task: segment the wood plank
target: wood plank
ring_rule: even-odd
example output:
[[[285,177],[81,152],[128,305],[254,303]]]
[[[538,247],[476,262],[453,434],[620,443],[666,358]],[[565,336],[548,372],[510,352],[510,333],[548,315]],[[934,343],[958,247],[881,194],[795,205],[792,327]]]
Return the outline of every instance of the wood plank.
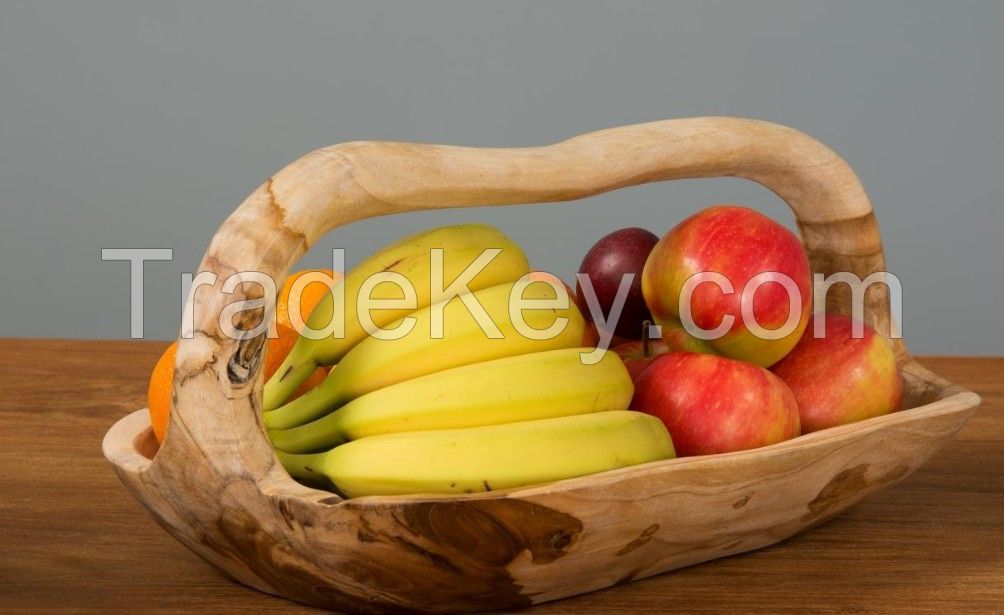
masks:
[[[0,495],[0,602],[3,612],[236,612],[317,612],[235,585],[164,533],[120,484],[99,450],[102,437],[113,421],[145,403],[146,376],[166,343],[0,339],[0,473],[5,483]],[[956,613],[1004,611],[1004,358],[928,357],[920,361],[939,374],[984,396],[983,406],[954,442],[908,479],[819,528],[769,548],[531,609],[543,613],[600,612],[604,613],[673,612],[685,613],[872,612]]]

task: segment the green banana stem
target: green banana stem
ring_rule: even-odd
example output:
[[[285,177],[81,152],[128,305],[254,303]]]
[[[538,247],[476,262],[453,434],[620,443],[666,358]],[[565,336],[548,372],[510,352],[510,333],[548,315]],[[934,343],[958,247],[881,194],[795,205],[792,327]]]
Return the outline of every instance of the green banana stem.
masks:
[[[340,411],[336,410],[317,420],[301,425],[287,429],[279,429],[269,430],[268,434],[274,447],[283,451],[295,453],[304,453],[328,449],[347,440]]]
[[[275,454],[285,469],[292,477],[313,483],[330,481],[324,471],[325,453],[303,454],[292,454],[277,450]]]
[[[337,366],[323,382],[303,395],[273,410],[264,412],[263,417],[265,426],[271,430],[287,429],[308,423],[322,416],[341,405],[345,401],[339,379],[335,377],[338,371]]]

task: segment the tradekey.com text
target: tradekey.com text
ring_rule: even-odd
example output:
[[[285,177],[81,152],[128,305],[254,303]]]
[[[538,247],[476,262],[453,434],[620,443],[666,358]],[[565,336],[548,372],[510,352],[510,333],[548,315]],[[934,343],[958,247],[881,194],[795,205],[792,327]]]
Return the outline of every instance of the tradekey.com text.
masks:
[[[429,251],[431,275],[427,306],[420,305],[414,281],[399,272],[383,271],[357,281],[312,270],[301,275],[292,283],[287,303],[288,320],[301,336],[313,340],[344,337],[346,301],[353,301],[358,324],[372,337],[388,340],[403,338],[415,327],[416,319],[408,315],[384,327],[375,324],[372,314],[381,310],[416,311],[426,306],[429,311],[432,338],[443,337],[446,303],[460,300],[488,338],[499,338],[502,334],[468,285],[501,251],[497,248],[485,250],[451,281],[444,280],[444,250],[435,247]],[[781,272],[762,272],[737,289],[728,277],[718,272],[697,272],[685,280],[676,301],[676,320],[688,334],[700,340],[718,340],[735,326],[737,317],[752,334],[764,340],[780,339],[794,332],[803,316],[802,296],[795,281]],[[261,271],[241,271],[222,278],[215,273],[203,271],[195,275],[182,274],[181,285],[184,306],[180,338],[194,337],[197,309],[222,304],[217,323],[220,334],[239,341],[265,335],[276,338],[276,299],[281,283]],[[574,302],[588,313],[583,315],[597,327],[597,349],[608,349],[635,275],[623,275],[612,305],[604,312],[588,274],[576,274],[582,296],[576,301],[558,276],[537,270],[514,281],[509,295],[508,314],[516,333],[530,339],[548,339],[561,333],[568,320],[557,316],[552,325],[540,331],[529,326],[523,313],[534,310],[564,310]],[[834,285],[845,284],[850,288],[854,338],[862,337],[866,290],[874,284],[886,285],[894,311],[891,322],[902,323],[902,286],[898,277],[888,272],[875,272],[863,279],[851,272],[835,272],[829,275],[813,273],[812,312],[823,313],[827,295]],[[143,274],[145,261],[173,261],[172,249],[102,249],[102,261],[130,261],[130,294],[131,338],[143,338]],[[779,327],[766,328],[758,321],[755,306],[757,291],[766,286],[777,284],[787,293],[787,318]],[[723,310],[717,323],[698,325],[693,316],[694,293],[706,285],[716,286],[718,295],[734,308]],[[307,322],[301,317],[300,302],[305,289],[314,283],[326,286],[329,292]],[[526,298],[523,292],[533,284],[546,284],[554,290],[548,298]],[[344,249],[332,249],[332,271],[344,271]],[[825,319],[814,319],[813,336],[825,337]],[[323,304],[325,320],[319,323],[315,317]],[[660,325],[654,325],[649,336],[660,336]],[[894,327],[891,337],[900,338],[902,332]]]

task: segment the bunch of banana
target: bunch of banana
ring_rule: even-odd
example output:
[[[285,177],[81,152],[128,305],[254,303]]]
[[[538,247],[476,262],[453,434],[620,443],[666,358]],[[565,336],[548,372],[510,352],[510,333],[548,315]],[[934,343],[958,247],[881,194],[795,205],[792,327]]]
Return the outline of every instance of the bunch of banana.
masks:
[[[342,318],[344,330],[339,336],[330,335],[318,340],[301,337],[272,377],[265,385],[263,405],[266,410],[277,408],[321,365],[333,365],[368,335],[356,310],[361,288],[374,300],[402,298],[402,290],[393,283],[372,283],[398,274],[408,280],[415,290],[417,307],[410,309],[374,309],[369,315],[373,325],[381,328],[405,316],[414,309],[425,307],[433,302],[433,282],[448,286],[470,269],[475,270],[487,260],[486,264],[466,285],[473,291],[516,280],[531,271],[524,252],[497,228],[481,224],[466,224],[437,228],[407,237],[385,248],[361,263],[339,282],[334,293],[329,293],[314,309],[306,323],[313,330],[323,330],[336,318]],[[435,259],[434,249],[442,249],[442,268]]]
[[[345,278],[346,296],[365,288],[358,275],[395,267],[415,284],[421,308],[409,313],[384,309],[372,320],[383,332],[366,334],[347,298],[345,339],[301,340],[266,388],[265,424],[279,460],[293,476],[310,483],[325,482],[347,496],[420,493],[462,493],[521,486],[579,476],[674,456],[669,434],[658,418],[626,410],[634,393],[631,379],[619,356],[606,352],[596,364],[582,361],[594,349],[580,348],[587,323],[563,289],[527,274],[529,269],[522,251],[489,226],[468,226],[434,230],[405,240],[371,258]],[[446,253],[447,275],[455,277],[486,248],[506,244],[499,255],[468,285],[472,292],[437,301],[428,285],[443,282],[429,266],[429,246],[439,247],[448,239],[455,250]],[[282,404],[304,370],[325,362],[337,363],[323,383],[299,398]],[[320,303],[307,324],[318,329],[338,306],[330,301]]]
[[[326,450],[347,441],[390,433],[484,426],[628,408],[633,392],[632,381],[620,358],[614,353],[606,353],[596,364],[582,364],[581,353],[592,351],[586,348],[566,348],[497,359],[454,368],[391,385],[361,396],[321,418],[294,428],[271,430],[269,435],[275,448],[292,453],[302,453]]]
[[[277,456],[291,475],[311,483],[328,483],[348,497],[421,493],[469,493],[516,487],[570,478],[672,457],[673,449],[668,433],[660,420],[653,416],[633,411],[616,410],[594,413],[479,427],[394,433],[364,438],[341,445],[327,452],[311,454],[294,454],[277,451]]]
[[[452,368],[500,358],[580,345],[585,329],[585,321],[576,306],[565,296],[564,308],[529,309],[516,314],[510,309],[516,283],[507,283],[484,289],[424,308],[405,317],[412,320],[410,332],[396,340],[369,336],[350,350],[320,385],[298,398],[264,414],[265,426],[270,429],[284,429],[311,421],[360,396],[393,384]],[[522,292],[514,292],[526,301],[557,300],[555,289],[545,281],[525,283]],[[406,324],[401,321],[388,326],[389,331]],[[526,337],[535,330],[544,334]],[[518,329],[524,325],[532,331]]]

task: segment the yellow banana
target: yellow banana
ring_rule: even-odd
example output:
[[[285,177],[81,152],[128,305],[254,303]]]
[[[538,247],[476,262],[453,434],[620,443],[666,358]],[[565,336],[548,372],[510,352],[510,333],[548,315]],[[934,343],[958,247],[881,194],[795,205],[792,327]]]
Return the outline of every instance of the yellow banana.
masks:
[[[501,249],[466,285],[472,291],[514,281],[529,272],[529,264],[523,251],[498,229],[484,224],[467,224],[437,228],[408,237],[384,249],[362,262],[338,283],[335,294],[330,293],[316,306],[306,323],[313,330],[324,330],[335,317],[343,320],[344,331],[317,340],[301,337],[274,375],[265,385],[263,402],[264,410],[276,409],[320,365],[333,365],[368,334],[357,310],[360,291],[375,300],[403,299],[404,295],[400,287],[386,281],[372,285],[375,280],[386,280],[391,276],[404,276],[415,289],[415,301],[409,308],[373,309],[368,314],[375,327],[383,327],[439,299],[433,294],[433,280],[443,285],[435,289],[436,293],[456,280],[481,256],[486,250]],[[438,279],[432,251],[437,248],[442,249],[442,278]]]
[[[330,481],[336,490],[349,497],[427,493],[469,493],[524,486],[570,478],[673,457],[674,451],[669,434],[659,418],[634,411],[620,410],[472,428],[394,433],[355,440],[323,453],[294,454],[277,451],[277,456],[291,475],[309,482]]]
[[[270,429],[285,429],[309,422],[362,395],[393,384],[452,368],[500,358],[580,345],[585,327],[584,318],[562,288],[559,293],[548,283],[526,279],[515,283],[501,284],[424,308],[389,326],[388,331],[411,324],[410,332],[397,339],[366,338],[345,356],[322,383],[302,396],[278,408],[264,413],[264,423]],[[528,302],[549,302],[547,306],[540,303],[521,310],[516,302],[521,299]]]
[[[497,359],[449,369],[385,387],[359,397],[324,417],[295,428],[269,431],[273,446],[284,451],[296,453],[326,450],[346,441],[395,432],[459,428],[500,424],[603,411],[627,409],[633,394],[632,381],[620,358],[609,351],[596,364],[584,364],[579,354],[592,352],[587,348],[566,348]]]

